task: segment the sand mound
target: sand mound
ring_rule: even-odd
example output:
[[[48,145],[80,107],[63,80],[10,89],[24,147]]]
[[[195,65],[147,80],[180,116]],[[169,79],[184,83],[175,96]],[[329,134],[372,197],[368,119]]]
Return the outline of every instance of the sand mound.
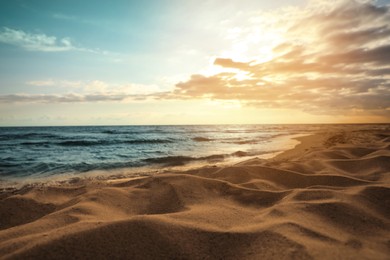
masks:
[[[301,138],[302,144],[295,149],[270,160],[254,159],[227,167],[206,167],[182,172],[130,179],[103,181],[80,181],[73,184],[53,186],[44,186],[3,193],[0,206],[0,256],[5,259],[43,259],[47,258],[66,259],[122,258],[137,259],[305,259],[387,259],[390,254],[390,185],[389,180],[390,166],[389,138],[386,133],[355,131],[313,136]]]

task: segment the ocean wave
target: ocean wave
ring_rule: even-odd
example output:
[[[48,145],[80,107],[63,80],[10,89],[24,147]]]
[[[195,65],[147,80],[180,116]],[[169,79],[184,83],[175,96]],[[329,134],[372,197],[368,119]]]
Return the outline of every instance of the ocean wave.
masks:
[[[218,154],[200,157],[182,156],[170,156],[150,158],[144,159],[143,161],[148,163],[157,164],[162,164],[166,166],[179,166],[187,164],[191,162],[199,161],[203,161],[211,163],[224,161],[226,159],[230,157],[240,157],[253,156],[258,155],[263,153],[261,152],[252,152],[236,151],[236,152],[229,154]]]
[[[274,134],[270,134],[254,137],[250,138],[246,137],[240,138],[226,138],[221,140],[222,143],[235,144],[242,145],[247,144],[251,144],[253,145],[261,143],[268,142],[273,138],[279,137],[280,136],[284,136],[288,134],[282,133],[276,133]]]
[[[149,158],[143,160],[143,161],[148,163],[163,164],[169,166],[174,166],[183,165],[191,161],[193,161],[197,159],[192,157],[186,156],[165,156],[167,157],[163,157]]]
[[[96,140],[68,140],[70,141],[65,141],[54,143],[61,146],[87,146],[102,145],[110,143],[108,141]]]
[[[124,141],[124,143],[133,144],[137,144],[148,143],[155,144],[168,143],[172,143],[175,141],[171,139],[137,139],[135,140],[130,140]]]
[[[2,162],[0,164],[0,177],[12,176],[21,178],[26,176],[37,177],[46,177],[59,174],[68,174],[70,173],[75,174],[87,172],[94,170],[108,170],[125,168],[150,166],[157,165],[161,165],[170,167],[181,166],[194,162],[198,162],[213,163],[222,162],[226,159],[233,157],[242,157],[255,156],[263,153],[262,152],[258,152],[237,151],[230,154],[217,154],[200,157],[182,156],[170,156],[154,157],[143,159],[120,161],[113,161],[109,162],[102,160],[99,162],[80,162],[76,163],[54,162],[41,162],[37,163],[31,162],[22,164],[18,163]]]
[[[7,168],[16,167],[20,165],[16,163],[5,162],[7,161],[1,161],[0,164],[0,168]]]
[[[247,152],[241,151],[237,151],[233,153],[230,155],[237,157],[243,157],[253,155]]]
[[[203,137],[196,137],[192,138],[193,141],[200,142],[206,142],[213,141],[214,139]]]
[[[5,134],[0,134],[0,140],[14,140],[21,139],[40,138],[54,138],[58,137],[58,136],[54,134],[42,133],[25,133],[21,134],[17,133],[9,133]]]
[[[249,140],[233,141],[227,141],[223,143],[236,144],[240,145],[247,144],[257,144],[263,141],[264,140],[260,140],[257,139],[253,140]]]
[[[178,141],[178,140],[172,138],[162,139],[157,138],[155,139],[130,139],[120,138],[112,139],[114,138],[100,139],[81,139],[66,137],[62,137],[54,139],[42,141],[38,140],[14,140],[2,142],[3,149],[5,146],[10,147],[19,145],[29,147],[27,146],[46,147],[50,146],[79,147],[95,146],[112,145],[116,145],[127,144],[131,145],[154,144],[163,144],[174,143]]]
[[[11,176],[15,178],[22,178],[27,176],[36,177],[44,177],[56,175],[61,174],[75,174],[88,172],[94,170],[108,170],[120,168],[124,168],[141,166],[143,164],[130,161],[126,162],[113,162],[91,163],[81,162],[83,163],[53,163],[43,162],[20,165],[18,164],[0,164],[0,177],[7,177]]]
[[[181,156],[169,156],[152,158],[148,158],[143,160],[144,162],[156,164],[162,164],[166,166],[179,166],[187,164],[191,162],[198,161],[206,161],[210,162],[223,161],[226,157],[226,155],[222,154],[220,155],[213,155],[202,157]]]
[[[118,131],[110,130],[104,130],[100,133],[111,134],[118,134]]]
[[[158,144],[169,143],[173,143],[174,141],[170,139],[135,139],[127,140],[118,139],[114,140],[71,140],[54,143],[61,146],[90,146],[105,145],[126,144]]]
[[[264,138],[261,138],[257,139],[242,140],[232,141],[224,141],[224,143],[232,144],[243,145],[247,144],[252,145],[254,145],[262,143],[269,142],[269,139]]]
[[[99,133],[101,133],[111,135],[132,135],[143,134],[146,133],[141,131],[135,130],[126,130],[128,131],[124,130],[104,130]]]
[[[253,156],[258,155],[264,153],[262,152],[254,152],[236,151],[236,152],[229,154],[218,154],[200,157],[182,156],[169,156],[149,158],[142,160],[145,162],[155,164],[162,164],[166,166],[179,166],[187,164],[191,162],[199,161],[203,161],[211,163],[216,162],[224,161],[226,159],[230,157],[240,157]]]
[[[103,130],[98,133],[101,133],[109,135],[137,135],[141,134],[141,135],[146,133],[153,134],[164,134],[183,133],[183,131],[177,131],[169,129],[170,130],[166,129],[141,129],[137,128],[133,129],[127,128],[129,129],[122,129],[110,130],[112,129],[104,130]]]
[[[0,175],[13,176],[46,176],[65,173],[76,174],[92,170],[140,167],[160,167],[166,165],[182,165],[193,162],[203,164],[210,164],[234,158],[256,156],[265,150],[269,152],[268,143],[277,135],[286,134],[285,131],[269,131],[276,128],[265,126],[95,126],[82,126],[80,127],[45,127],[23,128],[0,128]],[[298,131],[295,126],[287,126],[288,131]]]
[[[51,145],[52,143],[44,141],[40,142],[39,141],[37,142],[24,142],[20,143],[21,145],[32,146],[44,146]]]

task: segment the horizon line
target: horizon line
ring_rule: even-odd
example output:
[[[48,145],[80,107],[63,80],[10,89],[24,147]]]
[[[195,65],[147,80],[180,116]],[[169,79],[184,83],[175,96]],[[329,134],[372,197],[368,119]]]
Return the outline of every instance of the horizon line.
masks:
[[[383,125],[390,124],[390,122],[380,122],[376,123],[370,122],[371,123],[365,123],[232,123],[210,124],[206,124],[208,123],[202,124],[131,124],[123,125],[125,124],[113,125],[57,125],[3,125],[5,126],[0,125],[0,128],[8,128],[29,127],[33,127],[31,128],[38,127],[112,127],[117,126],[115,127],[136,126],[206,126],[227,125],[225,126],[232,125]]]

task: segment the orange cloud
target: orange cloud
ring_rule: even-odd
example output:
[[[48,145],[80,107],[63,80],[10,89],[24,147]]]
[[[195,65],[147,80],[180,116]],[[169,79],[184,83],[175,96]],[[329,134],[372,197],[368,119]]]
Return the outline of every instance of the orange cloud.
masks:
[[[390,12],[388,6],[380,7],[372,3],[363,3],[355,1],[343,1],[337,5],[319,9],[309,9],[303,12],[303,16],[292,21],[286,32],[285,41],[274,48],[274,57],[271,61],[261,63],[256,61],[244,62],[231,59],[227,57],[215,59],[214,65],[226,68],[227,72],[209,76],[193,74],[188,81],[177,83],[173,92],[166,94],[165,98],[191,99],[206,98],[217,100],[238,100],[243,104],[252,106],[278,108],[294,108],[313,113],[330,114],[342,114],[346,115],[360,111],[367,114],[377,114],[390,118]],[[249,77],[242,80],[237,80],[236,73],[243,72]]]

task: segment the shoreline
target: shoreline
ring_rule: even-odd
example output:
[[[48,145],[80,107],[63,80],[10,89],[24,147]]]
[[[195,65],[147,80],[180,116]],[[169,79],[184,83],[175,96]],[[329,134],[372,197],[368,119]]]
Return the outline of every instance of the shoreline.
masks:
[[[225,166],[208,166],[176,172],[166,172],[152,176],[105,180],[81,181],[57,186],[31,187],[1,195],[0,212],[0,256],[5,259],[22,258],[84,258],[105,257],[163,259],[174,258],[197,259],[201,258],[248,259],[290,259],[294,258],[305,259],[387,259],[390,252],[389,240],[390,234],[390,176],[390,133],[386,130],[341,129],[298,138],[301,143],[271,159],[254,158]]]
[[[40,177],[28,177],[24,178],[16,177],[3,180],[3,184],[0,183],[0,194],[5,192],[14,191],[31,187],[58,186],[69,184],[82,181],[84,182],[93,181],[108,181],[114,179],[124,179],[142,176],[151,176],[168,172],[181,172],[193,169],[207,167],[224,167],[256,158],[267,159],[271,159],[289,150],[295,149],[293,148],[300,143],[294,144],[301,136],[312,135],[310,134],[286,134],[274,138],[273,142],[280,143],[287,148],[282,151],[265,151],[261,154],[251,155],[246,155],[245,152],[239,151],[223,158],[217,158],[213,159],[214,155],[203,158],[191,158],[191,160],[181,165],[169,165],[154,163],[144,166],[107,169],[100,169],[77,173],[62,173],[57,175]],[[233,155],[237,153],[239,155]]]

